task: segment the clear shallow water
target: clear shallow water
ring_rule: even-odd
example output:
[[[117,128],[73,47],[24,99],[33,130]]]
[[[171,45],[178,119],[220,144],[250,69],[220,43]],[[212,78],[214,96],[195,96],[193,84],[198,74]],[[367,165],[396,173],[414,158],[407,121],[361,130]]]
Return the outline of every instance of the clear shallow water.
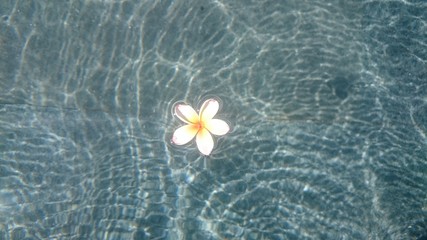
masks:
[[[65,3],[42,1],[3,1],[0,5],[0,140],[0,239],[421,239],[427,235],[427,159],[426,44],[427,4],[422,1],[295,1],[282,3],[235,1],[231,3],[216,1],[72,1]],[[202,157],[194,146],[180,148],[169,145],[171,134],[180,123],[170,115],[172,103],[183,100],[196,106],[207,95],[219,96],[224,102],[220,116],[233,124],[233,132],[220,140],[211,157]]]

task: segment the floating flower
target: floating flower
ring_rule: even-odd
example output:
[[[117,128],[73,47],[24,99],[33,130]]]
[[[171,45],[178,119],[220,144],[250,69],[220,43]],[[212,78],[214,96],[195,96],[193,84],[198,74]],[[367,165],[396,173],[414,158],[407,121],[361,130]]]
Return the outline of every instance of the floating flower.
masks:
[[[219,110],[219,104],[217,100],[213,99],[207,99],[202,105],[199,114],[190,106],[186,104],[177,104],[174,108],[174,113],[179,119],[187,124],[176,129],[172,138],[172,142],[177,145],[183,145],[191,141],[196,135],[196,143],[200,152],[205,155],[209,155],[213,149],[214,143],[211,133],[218,136],[225,135],[230,129],[227,123],[222,120],[213,118]]]

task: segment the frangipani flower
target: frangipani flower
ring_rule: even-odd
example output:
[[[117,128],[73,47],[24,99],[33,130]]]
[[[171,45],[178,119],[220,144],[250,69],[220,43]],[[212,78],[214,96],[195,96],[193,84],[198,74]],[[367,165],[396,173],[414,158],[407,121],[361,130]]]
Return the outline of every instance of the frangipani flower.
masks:
[[[190,106],[185,104],[177,104],[174,108],[174,113],[179,119],[187,124],[176,129],[173,135],[172,140],[173,143],[179,145],[183,145],[191,141],[196,135],[196,143],[200,152],[205,155],[209,155],[213,149],[214,145],[214,142],[211,134],[218,135],[224,135],[231,129],[226,122],[222,120],[213,118],[219,110],[219,104],[217,100],[213,99],[207,99],[202,105],[199,114]]]

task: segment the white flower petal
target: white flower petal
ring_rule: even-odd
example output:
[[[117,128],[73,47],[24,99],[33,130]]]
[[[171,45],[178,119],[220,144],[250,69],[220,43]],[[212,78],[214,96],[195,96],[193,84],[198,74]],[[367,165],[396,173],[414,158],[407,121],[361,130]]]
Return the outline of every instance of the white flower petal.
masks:
[[[203,128],[197,133],[196,140],[197,146],[200,152],[205,155],[209,155],[213,149],[214,145],[213,139],[211,135],[207,129]]]
[[[199,113],[201,122],[204,122],[211,119],[215,116],[219,109],[219,104],[217,100],[213,99],[208,99],[203,103]]]
[[[199,117],[197,113],[191,106],[184,104],[177,104],[174,109],[174,112],[177,117],[181,120],[186,123],[198,123],[199,121]]]
[[[219,119],[212,119],[204,123],[206,125],[204,125],[209,131],[210,132],[215,135],[224,135],[229,132],[230,128],[228,124],[224,121]]]
[[[172,138],[172,142],[175,144],[179,145],[183,145],[187,143],[192,140],[199,130],[197,126],[193,125],[189,124],[191,125],[187,125],[180,127],[176,130],[175,131]]]

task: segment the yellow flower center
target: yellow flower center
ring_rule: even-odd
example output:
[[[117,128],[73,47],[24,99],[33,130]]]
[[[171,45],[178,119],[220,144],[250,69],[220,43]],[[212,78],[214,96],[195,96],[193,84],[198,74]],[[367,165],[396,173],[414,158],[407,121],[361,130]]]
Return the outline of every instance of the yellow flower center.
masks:
[[[198,131],[204,127],[203,124],[203,122],[202,121],[198,121],[198,122],[194,124],[194,126],[197,130]]]

